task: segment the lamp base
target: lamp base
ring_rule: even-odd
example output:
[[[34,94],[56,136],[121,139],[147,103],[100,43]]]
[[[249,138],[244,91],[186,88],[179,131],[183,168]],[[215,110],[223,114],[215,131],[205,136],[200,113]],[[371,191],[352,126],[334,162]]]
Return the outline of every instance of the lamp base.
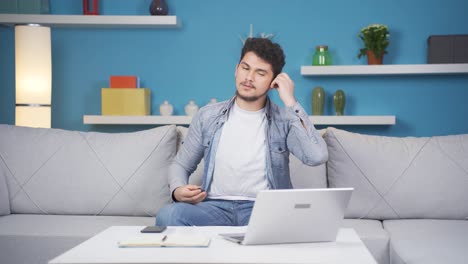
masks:
[[[15,111],[15,126],[35,127],[46,128],[51,128],[51,106],[16,106]]]

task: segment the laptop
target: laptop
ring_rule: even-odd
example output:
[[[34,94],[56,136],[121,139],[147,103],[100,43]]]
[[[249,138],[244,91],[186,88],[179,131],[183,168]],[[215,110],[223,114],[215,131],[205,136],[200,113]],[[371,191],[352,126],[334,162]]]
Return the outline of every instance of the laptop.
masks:
[[[260,191],[256,199],[249,222],[246,233],[228,234],[218,234],[228,240],[244,245],[276,244],[283,243],[295,243],[326,242],[335,241],[353,190],[353,188],[325,188],[321,189],[299,189],[277,190],[268,190]]]

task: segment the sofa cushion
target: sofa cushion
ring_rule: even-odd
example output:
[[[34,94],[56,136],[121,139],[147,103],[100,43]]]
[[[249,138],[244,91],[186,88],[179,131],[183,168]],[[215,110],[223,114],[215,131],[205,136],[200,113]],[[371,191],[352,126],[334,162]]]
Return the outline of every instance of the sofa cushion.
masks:
[[[55,129],[30,128],[0,125],[0,154],[4,161],[2,171],[6,171],[7,184],[9,191],[11,209],[13,213],[112,215],[143,215],[154,216],[159,209],[170,201],[167,179],[168,167],[176,152],[176,135],[175,126],[167,126],[131,133],[103,133],[68,131]]]
[[[349,218],[362,218],[385,219],[410,218],[466,219],[468,215],[468,196],[466,191],[468,187],[468,135],[441,136],[428,138],[407,137],[403,138],[365,135],[329,128],[325,136],[329,152],[329,160],[327,164],[329,187],[355,187],[346,215]]]
[[[105,216],[43,215],[13,214],[6,216],[0,217],[0,249],[1,263],[10,263],[47,264],[49,260],[61,254],[89,238],[113,225],[154,225],[154,217]]]
[[[0,216],[10,214],[10,208],[9,195],[5,177],[6,173],[6,168],[4,165],[2,166],[0,165]],[[0,153],[0,164],[1,164],[5,164],[4,163],[3,159]]]
[[[21,236],[50,237],[62,237],[89,238],[106,229],[111,226],[136,225],[140,225],[145,226],[154,225],[155,221],[154,217],[117,216],[102,216],[80,215],[50,215],[28,214],[12,214],[0,217],[0,236]]]
[[[348,228],[352,228],[356,231],[360,238],[366,246],[375,259],[379,264],[389,264],[389,241],[390,239],[388,234],[383,228],[382,222],[378,220],[362,219],[344,219],[341,227]]]
[[[56,257],[86,240],[86,238],[54,237],[19,236],[8,236],[0,236],[0,247],[1,263],[10,264],[48,264],[50,260]]]
[[[292,184],[294,189],[315,188],[327,188],[326,168],[326,164],[322,164],[317,166],[309,166],[304,164],[297,158],[293,155],[291,153],[289,157],[290,163],[290,175]]]
[[[327,188],[326,171],[326,165],[324,164],[318,166],[312,167],[305,165],[291,153],[290,158],[290,167],[291,181],[294,188]],[[189,178],[189,184],[201,185],[202,181],[204,165],[204,161],[203,158],[196,170],[192,174]],[[178,149],[188,132],[188,128],[181,126],[177,126],[178,136]],[[323,135],[325,132],[325,130],[318,131]]]
[[[407,263],[418,264],[434,264],[445,263],[458,264],[467,263],[468,255],[467,244],[468,246],[468,221],[458,220],[437,220],[425,219],[415,220],[387,220],[383,222],[384,228],[390,235],[391,239],[390,244],[390,258],[392,264],[403,264]]]

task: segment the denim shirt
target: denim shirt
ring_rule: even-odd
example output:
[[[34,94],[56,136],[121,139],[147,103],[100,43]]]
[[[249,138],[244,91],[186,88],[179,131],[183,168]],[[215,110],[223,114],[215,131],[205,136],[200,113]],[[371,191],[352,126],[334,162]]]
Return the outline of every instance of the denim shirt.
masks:
[[[307,114],[298,102],[292,107],[282,108],[275,104],[267,97],[265,108],[267,123],[265,131],[266,135],[266,176],[270,189],[292,189],[289,167],[289,156],[290,152],[305,164],[311,166],[316,166],[326,162],[328,158],[327,146],[320,134],[314,127]],[[203,157],[205,162],[202,185],[202,190],[208,190],[213,179],[216,153],[222,129],[225,122],[235,101],[235,96],[230,100],[202,107],[193,118],[187,134],[171,166],[169,173],[169,182],[171,195],[177,187],[188,184],[188,177],[194,172]]]

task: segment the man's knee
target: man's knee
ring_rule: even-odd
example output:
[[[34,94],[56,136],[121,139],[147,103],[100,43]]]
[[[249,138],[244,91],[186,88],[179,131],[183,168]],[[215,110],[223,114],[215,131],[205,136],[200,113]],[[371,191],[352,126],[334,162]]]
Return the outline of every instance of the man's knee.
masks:
[[[185,218],[184,213],[188,212],[187,211],[187,207],[191,206],[190,204],[182,203],[175,203],[167,205],[160,209],[156,217],[156,225],[161,226],[179,226],[188,225],[184,220]]]

